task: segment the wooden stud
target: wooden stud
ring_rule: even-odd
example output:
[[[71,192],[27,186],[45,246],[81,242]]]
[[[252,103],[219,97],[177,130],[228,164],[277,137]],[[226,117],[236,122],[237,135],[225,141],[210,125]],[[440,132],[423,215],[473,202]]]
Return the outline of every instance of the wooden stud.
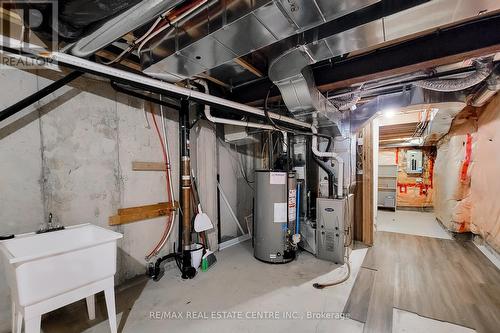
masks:
[[[236,63],[242,67],[249,71],[255,75],[260,78],[264,76],[262,72],[251,64],[241,58],[235,58],[234,61]]]
[[[205,79],[223,87],[227,89],[231,89],[231,86],[228,84],[224,82],[206,74],[202,73],[198,74],[197,77],[199,77],[203,79]]]

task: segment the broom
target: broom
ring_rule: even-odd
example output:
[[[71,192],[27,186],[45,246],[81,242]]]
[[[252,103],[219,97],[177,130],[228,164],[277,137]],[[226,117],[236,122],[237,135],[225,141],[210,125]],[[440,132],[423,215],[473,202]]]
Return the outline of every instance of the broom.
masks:
[[[202,258],[201,269],[204,273],[206,271],[215,264],[217,260],[214,252],[210,250],[209,241],[205,230],[199,234],[205,247],[205,252]],[[198,212],[196,213],[207,215],[201,212],[201,203],[199,197],[196,178],[194,175],[194,170],[192,170],[192,189],[193,195],[195,202],[195,207],[197,207]]]

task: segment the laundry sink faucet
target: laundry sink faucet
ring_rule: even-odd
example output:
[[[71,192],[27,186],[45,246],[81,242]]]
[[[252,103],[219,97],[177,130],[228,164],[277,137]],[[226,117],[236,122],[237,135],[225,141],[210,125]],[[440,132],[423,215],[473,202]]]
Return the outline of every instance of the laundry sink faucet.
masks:
[[[64,230],[64,226],[60,224],[53,224],[53,214],[51,213],[49,213],[48,220],[46,224],[41,224],[39,229],[36,233],[38,234],[48,232],[60,230]]]

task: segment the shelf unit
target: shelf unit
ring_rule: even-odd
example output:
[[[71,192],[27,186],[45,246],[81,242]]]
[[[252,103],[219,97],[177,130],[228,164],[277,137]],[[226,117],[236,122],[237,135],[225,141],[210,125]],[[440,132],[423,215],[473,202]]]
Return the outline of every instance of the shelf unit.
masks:
[[[378,170],[378,192],[377,203],[379,208],[387,208],[391,209],[396,210],[397,202],[397,187],[398,167],[395,163],[394,165],[379,165]]]

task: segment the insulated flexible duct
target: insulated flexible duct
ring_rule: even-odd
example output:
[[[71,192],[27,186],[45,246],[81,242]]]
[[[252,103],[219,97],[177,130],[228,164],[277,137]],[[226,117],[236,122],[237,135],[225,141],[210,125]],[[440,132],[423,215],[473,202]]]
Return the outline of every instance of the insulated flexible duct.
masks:
[[[346,96],[338,97],[339,98],[330,99],[330,101],[338,110],[343,111],[351,109],[351,108],[357,104],[361,97],[361,86],[358,90]]]
[[[413,83],[415,86],[430,90],[442,92],[454,92],[463,90],[474,86],[483,81],[491,74],[492,70],[492,63],[490,62],[475,61],[475,72],[464,78],[457,79],[453,79],[445,80],[447,79],[431,80],[421,80]]]

